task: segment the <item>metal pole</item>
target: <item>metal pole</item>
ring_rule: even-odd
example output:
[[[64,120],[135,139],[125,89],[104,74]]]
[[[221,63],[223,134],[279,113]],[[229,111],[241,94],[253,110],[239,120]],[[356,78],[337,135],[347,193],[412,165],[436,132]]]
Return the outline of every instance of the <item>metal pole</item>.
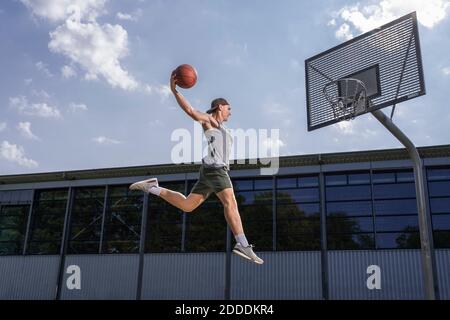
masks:
[[[380,110],[375,110],[370,112],[405,146],[408,153],[413,162],[413,166],[414,172],[417,204],[421,247],[422,267],[426,300],[435,300],[435,262],[433,258],[431,250],[430,237],[429,213],[427,209],[426,201],[424,172],[421,158],[415,146],[403,132]]]
[[[141,225],[140,238],[139,255],[138,278],[136,300],[142,300],[142,287],[144,262],[145,246],[146,242],[147,224],[148,213],[149,201],[149,194],[144,191],[143,200],[143,206],[141,216]]]

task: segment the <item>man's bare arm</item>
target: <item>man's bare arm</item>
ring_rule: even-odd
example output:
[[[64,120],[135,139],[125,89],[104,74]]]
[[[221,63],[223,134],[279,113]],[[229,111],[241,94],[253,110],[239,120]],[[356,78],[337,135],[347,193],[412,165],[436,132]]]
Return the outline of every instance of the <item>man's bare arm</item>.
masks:
[[[205,125],[211,125],[213,122],[215,126],[219,126],[218,125],[214,118],[208,114],[199,111],[193,108],[187,100],[181,93],[176,90],[176,80],[175,75],[173,72],[170,80],[170,84],[171,90],[180,106],[192,119],[201,123]]]

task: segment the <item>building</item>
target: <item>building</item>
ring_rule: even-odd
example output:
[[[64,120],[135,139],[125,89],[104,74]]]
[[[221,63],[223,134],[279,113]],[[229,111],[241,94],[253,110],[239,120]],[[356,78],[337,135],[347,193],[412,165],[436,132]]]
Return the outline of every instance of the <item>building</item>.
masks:
[[[405,149],[386,150],[280,157],[280,171],[274,176],[260,176],[258,165],[246,164],[233,165],[231,174],[247,236],[266,263],[260,267],[230,253],[234,240],[226,225],[221,205],[213,195],[193,213],[183,213],[156,197],[127,189],[130,183],[151,176],[158,176],[161,185],[187,194],[197,178],[198,164],[151,166],[0,176],[0,299],[261,299],[424,299],[416,200],[412,164]],[[436,262],[437,291],[441,300],[450,298],[450,145],[418,148],[425,165],[427,180],[427,201],[431,215],[433,231],[432,252]]]

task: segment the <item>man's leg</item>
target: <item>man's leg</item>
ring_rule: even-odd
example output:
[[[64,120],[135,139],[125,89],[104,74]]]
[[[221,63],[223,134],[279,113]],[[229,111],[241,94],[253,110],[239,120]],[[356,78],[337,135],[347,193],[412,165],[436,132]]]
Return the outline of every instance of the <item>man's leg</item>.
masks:
[[[225,217],[229,226],[233,233],[237,242],[233,250],[233,252],[241,256],[258,264],[263,264],[264,261],[255,254],[252,249],[253,246],[248,244],[248,242],[244,234],[241,218],[238,209],[237,203],[234,194],[233,188],[226,188],[216,194],[221,201],[224,207],[224,211]]]
[[[185,212],[191,212],[195,209],[202,203],[205,201],[206,197],[202,194],[190,193],[187,198],[182,194],[178,192],[165,188],[161,188],[160,197],[181,210]]]
[[[238,208],[233,189],[231,188],[226,188],[216,194],[222,203],[224,208],[224,214],[227,222],[230,227],[232,232],[234,236],[244,233],[241,218],[239,213]]]
[[[208,195],[207,191],[203,192],[193,192],[187,197],[180,193],[166,188],[160,187],[156,178],[152,178],[134,183],[130,186],[130,190],[141,190],[144,192],[153,194],[162,198],[166,201],[185,212],[192,212],[196,208],[203,202],[205,201]],[[198,189],[204,188],[203,184],[197,183],[195,187]]]

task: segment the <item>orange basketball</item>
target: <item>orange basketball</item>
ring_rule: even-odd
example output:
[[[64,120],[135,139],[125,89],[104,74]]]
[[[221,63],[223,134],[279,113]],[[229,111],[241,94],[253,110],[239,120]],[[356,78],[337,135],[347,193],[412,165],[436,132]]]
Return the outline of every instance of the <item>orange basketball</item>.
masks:
[[[194,67],[188,64],[182,64],[175,69],[176,78],[177,82],[176,84],[182,88],[187,89],[192,87],[196,84],[197,78],[197,72]]]

